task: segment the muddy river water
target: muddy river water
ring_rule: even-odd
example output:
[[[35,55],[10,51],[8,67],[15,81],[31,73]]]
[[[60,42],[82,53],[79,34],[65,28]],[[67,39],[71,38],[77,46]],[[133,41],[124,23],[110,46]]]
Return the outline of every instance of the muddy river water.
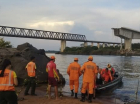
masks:
[[[128,57],[122,56],[117,56],[99,55],[93,55],[94,60],[93,60],[100,68],[104,68],[108,66],[107,65],[109,62],[115,69],[117,71],[121,74],[123,75],[123,85],[111,92],[110,92],[107,94],[106,95],[110,97],[110,96],[114,96],[122,100],[126,99],[129,100],[135,100],[136,98],[136,95],[137,87],[139,91],[140,88],[140,85],[139,88],[138,87],[138,80],[140,77],[140,56],[126,56]],[[72,62],[73,62],[74,57],[78,57],[79,59],[79,64],[82,65],[83,65],[83,63],[87,61],[88,55],[69,55],[51,54],[45,54],[48,56],[55,55],[56,59],[57,70],[58,68],[60,71],[60,73],[62,73],[66,80],[66,84],[64,88],[63,87],[63,92],[67,94],[70,94],[69,83],[69,77],[66,72],[67,70],[68,65]],[[82,83],[82,75],[79,80],[80,82],[80,87]],[[137,99],[140,99],[140,92],[139,92],[138,92],[138,97]],[[80,95],[80,90],[79,93]]]

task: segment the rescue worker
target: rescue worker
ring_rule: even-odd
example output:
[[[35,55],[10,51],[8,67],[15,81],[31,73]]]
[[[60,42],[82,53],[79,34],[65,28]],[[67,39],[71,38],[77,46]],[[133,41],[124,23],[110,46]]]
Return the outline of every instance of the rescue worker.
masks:
[[[95,99],[95,92],[96,94],[95,90],[97,86],[97,85],[102,84],[101,74],[100,73],[102,69],[99,69],[99,66],[97,66],[97,73],[95,77],[93,89],[94,90],[93,93],[94,91],[93,95],[93,99]],[[87,86],[86,96],[87,95],[88,95],[87,98],[89,95],[88,90],[89,92],[89,86]]]
[[[80,69],[81,67],[78,63],[78,58],[74,58],[74,62],[70,63],[69,67],[68,65],[67,73],[69,76],[69,83],[71,92],[71,96],[74,96],[74,94],[73,89],[75,91],[75,98],[79,98],[77,96],[79,85],[79,78],[81,75]],[[74,84],[74,88],[73,86]]]
[[[60,81],[60,79],[58,73],[56,69],[56,64],[54,63],[55,61],[55,56],[51,56],[50,59],[51,59],[49,63],[47,64],[46,68],[46,72],[48,72],[48,85],[49,83],[48,87],[49,99],[51,98],[51,87],[55,87],[55,91],[56,101],[58,98],[58,82],[56,81]]]
[[[109,63],[107,66],[110,71],[112,76],[112,81],[114,79],[115,71],[115,70]]]
[[[109,80],[113,81],[112,80],[112,78],[110,70],[107,69],[109,68],[104,68],[106,69],[102,69],[101,74],[102,78],[104,81],[103,85],[104,84],[105,84],[110,81]]]
[[[18,104],[17,100],[17,96],[16,94],[14,85],[16,86],[18,85],[17,76],[15,72],[11,70],[11,64],[10,60],[6,59],[5,59],[2,64],[2,68],[0,70],[0,104]]]
[[[82,91],[82,96],[81,101],[84,102],[85,102],[85,95],[87,87],[88,85],[89,89],[88,87],[89,91],[89,95],[88,102],[91,103],[92,101],[92,99],[94,91],[93,89],[95,85],[97,71],[97,67],[95,63],[93,62],[91,61],[93,61],[93,57],[91,56],[89,56],[88,59],[88,61],[84,63],[81,69],[81,72],[83,72],[83,81],[82,88],[81,93]]]
[[[35,61],[35,57],[32,56],[30,60],[32,60],[27,64],[26,68],[28,76],[28,83],[24,93],[25,96],[30,94],[28,92],[31,86],[31,95],[36,96],[38,95],[35,94],[36,82],[36,78],[35,80],[36,76],[36,69],[37,71]]]
[[[115,74],[115,70],[109,63],[107,66],[109,70],[110,70],[113,75]]]

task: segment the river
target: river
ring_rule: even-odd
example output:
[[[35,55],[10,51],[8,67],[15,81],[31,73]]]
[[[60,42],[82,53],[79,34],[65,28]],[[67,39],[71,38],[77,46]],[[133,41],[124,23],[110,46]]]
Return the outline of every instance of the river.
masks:
[[[118,56],[100,55],[93,55],[93,61],[101,68],[105,68],[109,62],[113,67],[114,67],[116,71],[117,71],[123,75],[123,86],[119,88],[118,88],[112,92],[110,96],[114,95],[121,98],[122,97],[129,97],[131,101],[132,100],[136,100],[135,99],[136,94],[135,93],[137,89],[138,85],[138,80],[140,76],[140,56],[126,56],[128,57],[122,56]],[[78,57],[79,59],[79,64],[82,65],[83,65],[83,63],[87,61],[88,57],[88,55],[69,55],[51,54],[47,53],[46,55],[48,56],[55,55],[56,59],[57,70],[59,68],[61,75],[62,73],[66,80],[66,84],[64,88],[63,89],[64,92],[69,93],[70,91],[68,84],[69,84],[69,77],[66,72],[67,70],[68,65],[72,62],[73,62],[74,57]],[[82,75],[79,80],[81,87],[82,81]],[[138,99],[140,99],[140,92],[138,92]],[[80,90],[79,93],[80,95]],[[140,89],[140,86],[139,87]]]

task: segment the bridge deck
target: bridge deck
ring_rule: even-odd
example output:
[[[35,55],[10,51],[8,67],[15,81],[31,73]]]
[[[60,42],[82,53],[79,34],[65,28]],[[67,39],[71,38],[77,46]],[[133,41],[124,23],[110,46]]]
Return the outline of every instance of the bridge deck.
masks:
[[[68,33],[57,32],[51,31],[38,30],[34,29],[21,28],[15,27],[4,26],[0,26],[0,36],[13,37],[28,38],[42,39],[57,40],[75,41],[76,42],[86,42],[101,43],[117,44],[121,44],[117,42],[111,42],[97,41],[87,40],[85,35],[74,34]]]

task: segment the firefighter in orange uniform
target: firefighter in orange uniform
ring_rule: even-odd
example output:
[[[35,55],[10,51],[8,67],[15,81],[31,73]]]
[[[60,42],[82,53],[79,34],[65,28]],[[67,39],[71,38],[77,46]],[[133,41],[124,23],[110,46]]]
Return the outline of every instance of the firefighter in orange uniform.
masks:
[[[2,64],[2,68],[0,70],[0,104],[18,104],[17,100],[17,96],[15,90],[14,85],[18,85],[17,76],[15,72],[11,70],[11,64],[10,60],[6,59],[5,59]]]
[[[74,96],[74,94],[73,89],[75,91],[75,99],[76,97],[77,99],[77,95],[79,86],[79,78],[81,75],[80,69],[81,67],[78,63],[78,58],[74,58],[74,62],[70,63],[69,67],[68,65],[67,73],[69,76],[69,83],[71,92],[71,96]],[[74,88],[73,85],[75,86]],[[75,88],[75,90],[74,89]]]
[[[94,91],[93,89],[95,85],[94,85],[96,80],[95,77],[96,79],[97,69],[97,65],[93,62],[91,61],[93,61],[93,57],[91,56],[89,56],[88,59],[88,61],[84,63],[81,69],[81,72],[83,72],[83,81],[82,88],[81,93],[82,91],[82,96],[81,101],[84,102],[85,102],[85,95],[87,87],[88,85],[89,89],[88,87],[89,91],[89,95],[88,102],[91,103],[92,101],[92,99]]]
[[[102,69],[101,74],[102,79],[104,80],[104,84],[110,81],[109,80],[113,81],[111,80],[113,80],[112,77],[110,70],[107,69],[109,68],[104,68],[106,69]]]
[[[31,57],[31,61],[27,64],[26,68],[28,76],[28,80],[29,78],[28,83],[28,84],[24,93],[24,95],[29,95],[28,90],[29,92],[30,86],[31,88],[31,95],[36,96],[35,92],[36,84],[36,80],[35,79],[36,75],[35,71],[36,73],[36,66],[35,61],[35,57]]]

